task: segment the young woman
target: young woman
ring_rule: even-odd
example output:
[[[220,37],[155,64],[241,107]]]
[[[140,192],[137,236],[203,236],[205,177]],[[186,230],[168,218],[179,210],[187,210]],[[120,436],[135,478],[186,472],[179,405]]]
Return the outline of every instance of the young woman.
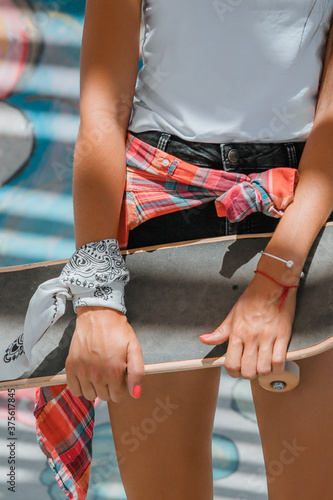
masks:
[[[279,222],[262,214],[251,214],[238,225],[218,218],[210,203],[200,206],[186,218],[183,212],[157,217],[130,232],[130,246],[134,246],[241,232],[275,231],[266,249],[270,255],[295,262],[290,271],[283,262],[266,255],[261,257],[257,268],[281,284],[297,285],[304,262],[314,240],[333,208],[333,72],[332,35],[328,36],[333,10],[333,1],[318,0],[229,2],[193,0],[129,0],[87,0],[81,58],[81,120],[74,161],[74,195],[76,247],[117,237],[126,173],[126,154],[135,140],[138,147],[153,147],[199,167],[233,171],[240,165],[240,173],[260,172],[278,166],[299,169],[299,178],[293,203],[289,204]],[[122,477],[128,500],[208,500],[213,499],[211,438],[220,374],[218,368],[144,377],[141,347],[125,314],[112,308],[82,305],[77,307],[77,323],[66,364],[68,387],[74,396],[108,401],[111,423]],[[269,500],[330,498],[333,484],[330,468],[330,455],[333,444],[331,382],[333,378],[333,351],[302,362],[302,383],[290,393],[272,394],[259,388],[256,379],[259,374],[282,372],[296,305],[296,288],[291,288],[280,309],[281,285],[257,272],[238,302],[214,332],[201,338],[202,342],[213,345],[229,340],[225,366],[230,376],[251,379],[268,477],[271,464],[283,454],[285,466],[281,474],[268,481]],[[154,433],[134,450],[126,438],[130,429],[137,429],[145,418],[158,413],[157,398],[169,407],[169,418],[162,420]],[[136,84],[142,7],[145,27],[142,68]],[[284,450],[284,442],[290,443],[289,456]]]

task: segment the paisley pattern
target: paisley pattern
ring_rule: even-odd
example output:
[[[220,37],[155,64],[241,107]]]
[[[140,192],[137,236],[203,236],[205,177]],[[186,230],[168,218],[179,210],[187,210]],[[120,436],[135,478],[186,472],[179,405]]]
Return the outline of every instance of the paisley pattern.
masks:
[[[99,241],[86,244],[80,247],[73,255],[62,271],[60,277],[63,283],[68,285],[73,295],[73,302],[74,310],[79,306],[101,306],[113,308],[125,313],[126,311],[124,300],[124,286],[129,280],[129,274],[120,251],[117,240],[113,239],[106,239]]]
[[[102,300],[106,302],[115,298],[112,294],[114,288],[107,286],[97,286],[93,293],[93,298],[99,299],[98,303],[93,304],[88,299],[88,301],[81,298],[74,294],[75,299],[74,300],[75,308],[79,306],[97,305],[106,306],[108,305],[103,303],[102,304]],[[119,305],[123,308],[125,308],[124,299],[123,293],[120,298]]]
[[[24,353],[23,342],[23,333],[21,333],[7,348],[5,352],[5,356],[3,358],[4,362],[7,363],[16,359],[21,355]]]
[[[103,286],[97,286],[94,295],[95,297],[99,297],[105,300],[109,297],[112,297],[112,293],[113,289],[111,287]]]
[[[129,273],[125,266],[123,258],[120,252],[117,240],[113,239],[107,239],[98,242],[94,242],[84,245],[77,250],[69,261],[65,266],[61,274],[61,278],[65,283],[69,282],[73,284],[87,288],[93,288],[96,284],[104,284],[116,281],[120,281],[127,283],[129,279]],[[103,286],[103,297],[107,291],[107,287]],[[100,289],[98,294],[94,296],[100,296]]]
[[[3,358],[4,362],[7,363],[14,361],[21,355],[26,353],[24,349],[24,332],[22,332],[7,348],[5,351],[5,354]],[[49,327],[47,328],[51,328],[51,327],[57,319],[58,305],[57,295],[53,293],[52,297],[53,301],[53,312]]]

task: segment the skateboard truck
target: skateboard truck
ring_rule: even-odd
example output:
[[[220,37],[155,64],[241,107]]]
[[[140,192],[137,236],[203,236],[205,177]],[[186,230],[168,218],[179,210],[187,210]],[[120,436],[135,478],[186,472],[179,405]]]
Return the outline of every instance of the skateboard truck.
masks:
[[[286,383],[282,381],[276,381],[272,383],[271,384],[272,388],[277,391],[283,390],[286,385]]]
[[[267,375],[263,375],[258,377],[258,382],[263,388],[272,392],[286,392],[291,390],[295,388],[299,383],[299,366],[295,362],[291,361],[287,361],[285,365],[285,369],[283,373],[278,375],[271,373]]]

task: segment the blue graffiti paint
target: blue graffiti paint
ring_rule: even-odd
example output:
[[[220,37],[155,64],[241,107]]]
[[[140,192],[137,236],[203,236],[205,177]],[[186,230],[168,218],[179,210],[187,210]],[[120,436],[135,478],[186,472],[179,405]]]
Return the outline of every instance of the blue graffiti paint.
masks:
[[[237,448],[235,443],[230,439],[224,436],[220,435],[214,434],[212,440],[213,471],[213,479],[215,480],[224,478],[228,476],[237,470],[239,463],[239,458]]]
[[[126,500],[126,495],[122,485],[116,457],[116,452],[109,422],[95,426],[93,442],[93,457],[91,469],[90,482],[87,500]],[[212,441],[213,469],[213,476],[214,480],[225,478],[237,470],[239,461],[237,448],[234,442],[224,436],[214,434]],[[40,477],[41,483],[48,487],[49,496],[53,500],[62,500],[63,494],[55,480],[53,473],[46,463],[46,467]]]
[[[18,80],[4,100],[0,102],[18,110],[25,118],[27,128],[31,129],[33,136],[33,149],[25,147],[26,155],[18,166],[11,158],[20,148],[20,137],[15,137],[15,148],[6,151],[7,163],[14,170],[7,175],[7,184],[0,189],[0,266],[16,265],[42,261],[69,258],[75,249],[72,198],[72,173],[74,148],[79,125],[79,62],[85,6],[84,0],[19,0],[5,0],[13,8],[0,11],[0,18],[10,11],[15,18],[7,20],[9,39],[14,24],[19,18],[23,28],[29,26],[26,32],[28,43],[18,35],[16,39],[18,52],[23,58],[22,43],[27,47],[28,52]],[[19,69],[13,60],[8,68]]]

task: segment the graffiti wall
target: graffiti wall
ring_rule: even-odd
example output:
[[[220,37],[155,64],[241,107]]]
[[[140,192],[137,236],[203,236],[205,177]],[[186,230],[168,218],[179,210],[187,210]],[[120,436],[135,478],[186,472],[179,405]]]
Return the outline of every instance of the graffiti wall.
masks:
[[[79,122],[79,58],[85,2],[81,0],[38,1],[34,0],[1,0],[0,5],[0,217],[0,266],[4,266],[69,257],[74,249],[73,215],[71,197],[72,159]]]

